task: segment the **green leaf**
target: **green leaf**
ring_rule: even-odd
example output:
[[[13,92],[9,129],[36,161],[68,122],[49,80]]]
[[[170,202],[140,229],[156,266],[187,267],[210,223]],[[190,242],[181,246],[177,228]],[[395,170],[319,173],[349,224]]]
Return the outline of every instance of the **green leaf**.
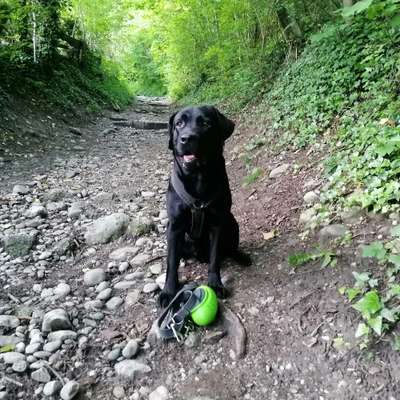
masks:
[[[356,332],[355,333],[355,337],[358,338],[363,336],[367,336],[370,332],[370,328],[364,323],[360,323],[357,328]]]
[[[395,322],[396,320],[395,316],[395,312],[393,310],[385,308],[384,307],[381,311],[381,317],[391,322]]]
[[[369,326],[374,330],[376,334],[380,336],[382,333],[382,317],[380,316],[375,317],[377,318],[370,318],[368,321]]]
[[[369,8],[373,1],[374,0],[361,0],[356,3],[352,6],[348,7],[344,7],[342,10],[342,16],[346,18],[347,17],[351,17],[355,15],[356,14],[360,13]]]
[[[15,350],[15,345],[13,344],[8,344],[6,345],[5,345],[1,347],[0,348],[0,353],[10,352]]]
[[[350,288],[346,290],[346,294],[348,298],[349,301],[351,301],[360,294],[362,293],[362,290],[358,288]]]
[[[352,273],[358,284],[363,284],[362,286],[368,282],[370,278],[369,276],[370,274],[365,272],[361,273],[360,273],[353,271]]]
[[[368,317],[379,311],[382,307],[382,305],[378,294],[375,290],[373,291],[368,292],[352,307],[361,313],[364,316]]]
[[[312,254],[303,252],[299,252],[291,255],[288,258],[288,263],[291,267],[295,267],[303,265],[310,261],[314,260],[315,256]]]
[[[394,296],[400,296],[400,286],[399,284],[395,284],[391,286],[388,292],[389,299],[390,298]]]
[[[370,257],[375,258],[379,260],[384,260],[384,259],[386,255],[386,250],[381,242],[375,241],[377,242],[374,242],[369,245],[363,246],[362,251],[362,256],[365,257]]]
[[[390,23],[393,28],[400,28],[400,15],[395,15],[397,16],[394,16]]]
[[[393,255],[393,254],[388,257],[388,260],[396,266],[400,266],[400,255]]]
[[[390,232],[391,236],[398,237],[400,237],[400,225],[397,225],[391,229]]]

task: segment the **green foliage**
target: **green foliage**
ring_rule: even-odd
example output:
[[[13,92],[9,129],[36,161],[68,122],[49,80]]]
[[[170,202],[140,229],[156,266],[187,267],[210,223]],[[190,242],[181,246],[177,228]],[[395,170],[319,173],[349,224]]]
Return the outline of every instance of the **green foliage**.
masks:
[[[256,167],[250,172],[250,174],[245,177],[244,182],[244,186],[246,186],[250,185],[254,183],[262,176],[263,172],[264,171],[260,168]]]
[[[386,211],[399,209],[400,192],[399,173],[400,140],[398,86],[400,75],[399,63],[400,49],[400,26],[394,26],[400,14],[400,3],[396,0],[388,1],[357,2],[348,12],[347,20],[330,25],[311,37],[311,41],[298,61],[294,63],[277,79],[269,93],[265,96],[264,107],[268,109],[276,135],[280,134],[281,143],[293,143],[298,146],[306,146],[322,136],[331,147],[332,156],[325,161],[328,187],[321,197],[323,203],[340,207],[358,205],[374,211]],[[342,193],[352,193],[345,197]]]
[[[328,266],[335,266],[337,262],[336,255],[334,252],[327,250],[322,250],[320,249],[315,252],[311,253],[301,252],[293,254],[288,256],[288,263],[290,267],[296,268],[305,264],[315,261],[320,260],[321,262],[321,267],[324,268]]]
[[[398,304],[400,297],[400,283],[399,279],[400,265],[400,256],[394,252],[396,240],[384,244],[381,242],[374,242],[367,246],[363,246],[363,257],[368,257],[376,260],[383,269],[374,269],[373,273],[366,272],[358,273],[353,271],[353,275],[356,281],[353,287],[345,288],[338,290],[347,297],[352,306],[360,315],[362,319],[357,328],[355,333],[355,337],[360,339],[360,345],[362,349],[372,342],[373,337],[379,337],[392,331],[400,319],[400,308]],[[398,347],[398,338],[395,338],[394,347]]]

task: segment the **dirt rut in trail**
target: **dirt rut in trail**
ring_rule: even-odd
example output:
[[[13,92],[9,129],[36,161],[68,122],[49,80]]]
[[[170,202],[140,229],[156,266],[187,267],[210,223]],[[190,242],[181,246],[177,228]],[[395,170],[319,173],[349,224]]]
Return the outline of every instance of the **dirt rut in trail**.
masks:
[[[31,316],[19,322],[20,339],[28,346],[32,330],[41,330],[41,314],[57,307],[66,309],[77,337],[66,342],[50,356],[52,368],[64,379],[75,379],[80,385],[79,399],[148,399],[150,393],[160,386],[166,386],[170,400],[296,399],[399,399],[398,375],[399,357],[384,346],[378,347],[371,358],[354,347],[355,316],[338,293],[338,288],[351,282],[351,264],[354,260],[354,247],[344,247],[336,268],[321,268],[318,263],[312,263],[295,271],[287,265],[287,255],[315,246],[314,241],[302,242],[299,237],[298,218],[303,205],[304,185],[320,175],[315,158],[311,161],[306,152],[286,152],[264,160],[266,172],[262,179],[246,188],[242,185],[246,171],[237,153],[255,132],[240,123],[225,150],[233,194],[234,212],[241,226],[242,248],[253,257],[253,265],[247,269],[226,261],[222,275],[233,295],[224,302],[240,319],[247,333],[247,351],[244,358],[236,360],[232,351],[234,338],[227,336],[213,340],[210,335],[222,329],[220,325],[196,330],[185,344],[147,342],[147,334],[157,315],[157,284],[165,271],[165,195],[171,163],[166,130],[141,130],[113,122],[142,120],[166,123],[172,108],[161,99],[142,99],[126,112],[108,114],[85,126],[78,127],[81,133],[73,147],[65,136],[39,155],[32,149],[29,157],[11,157],[3,164],[0,185],[0,229],[5,234],[35,229],[39,240],[27,256],[12,257],[0,250],[0,314],[20,315],[22,309]],[[83,235],[95,219],[121,211],[134,221],[140,219],[149,225],[149,231],[139,238],[128,234],[110,243],[87,246]],[[32,380],[32,369],[19,374],[0,361],[0,394],[5,387],[10,399],[42,398],[43,383]],[[82,284],[85,270],[100,268],[106,272],[104,289],[110,289],[110,296],[122,299],[120,304],[113,309],[105,300],[95,304],[99,290]],[[117,374],[115,365],[127,358],[121,352],[131,338],[140,345],[133,359],[145,366],[128,381]],[[180,269],[181,279],[206,283],[206,266],[189,263]],[[66,238],[73,238],[75,245],[74,252],[57,255],[53,248]],[[29,218],[26,213],[36,199],[47,209],[47,216]],[[289,168],[275,179],[268,178],[269,170],[287,163]],[[63,297],[54,296],[54,289],[61,283],[68,285],[71,291]],[[28,186],[28,195],[11,195],[15,183]],[[72,218],[70,212],[72,204],[81,203],[81,212]],[[15,328],[0,327],[0,335],[15,335]],[[335,340],[342,336],[350,347],[337,348]],[[113,250],[131,249],[117,260]],[[277,232],[274,238],[264,241],[262,233]],[[151,399],[167,399],[167,396],[153,394]],[[51,379],[58,378],[50,371]]]

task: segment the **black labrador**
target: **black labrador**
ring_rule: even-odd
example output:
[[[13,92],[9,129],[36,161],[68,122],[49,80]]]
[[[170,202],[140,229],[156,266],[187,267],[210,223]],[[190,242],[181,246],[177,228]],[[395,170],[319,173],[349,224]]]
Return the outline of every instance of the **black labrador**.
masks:
[[[234,123],[212,106],[202,106],[200,107],[188,107],[172,115],[169,121],[169,148],[173,151],[174,163],[167,194],[167,208],[169,220],[167,235],[168,252],[167,259],[167,272],[165,286],[160,295],[159,302],[162,307],[167,306],[179,289],[178,268],[181,258],[196,257],[200,262],[209,262],[208,275],[208,285],[212,287],[221,298],[228,294],[221,281],[220,266],[222,259],[228,255],[243,265],[251,265],[250,257],[239,251],[239,226],[231,211],[232,199],[223,154],[224,141],[234,132]]]

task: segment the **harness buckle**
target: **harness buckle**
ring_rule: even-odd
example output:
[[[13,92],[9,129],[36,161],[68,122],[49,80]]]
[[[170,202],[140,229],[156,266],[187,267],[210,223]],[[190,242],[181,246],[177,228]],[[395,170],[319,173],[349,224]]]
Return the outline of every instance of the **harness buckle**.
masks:
[[[171,318],[172,322],[169,325],[169,326],[173,333],[175,337],[175,338],[180,345],[184,340],[184,337],[180,332],[175,329],[176,321],[175,323],[174,317]]]

